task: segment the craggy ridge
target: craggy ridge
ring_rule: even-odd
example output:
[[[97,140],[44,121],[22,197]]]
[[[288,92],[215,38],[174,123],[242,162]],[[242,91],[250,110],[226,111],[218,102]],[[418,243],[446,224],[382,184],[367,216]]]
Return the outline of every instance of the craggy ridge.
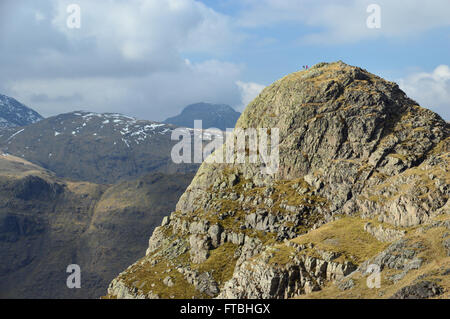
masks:
[[[436,114],[420,106],[399,89],[398,85],[340,61],[333,63],[320,63],[309,69],[291,74],[273,83],[248,105],[236,124],[236,128],[278,128],[280,133],[280,170],[274,175],[261,174],[260,164],[202,164],[193,181],[179,201],[176,209],[152,234],[146,256],[132,265],[110,283],[107,298],[268,298],[317,297],[369,298],[392,297],[399,298],[448,296],[450,285],[448,273],[450,266],[449,170],[450,154],[449,125]],[[371,263],[381,267],[382,284],[380,289],[371,289],[366,286],[367,268]]]

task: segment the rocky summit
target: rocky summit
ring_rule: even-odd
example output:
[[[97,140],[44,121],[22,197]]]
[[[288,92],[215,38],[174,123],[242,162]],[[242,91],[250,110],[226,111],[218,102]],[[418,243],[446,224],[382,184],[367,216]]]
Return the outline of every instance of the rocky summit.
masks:
[[[448,298],[450,286],[450,213],[449,199],[450,127],[441,117],[412,100],[394,83],[387,81],[364,70],[340,62],[320,63],[309,69],[293,73],[273,83],[248,105],[236,124],[236,128],[279,128],[279,171],[273,175],[262,174],[259,163],[227,164],[203,163],[192,182],[180,199],[176,208],[153,233],[145,256],[118,275],[110,284],[106,298],[367,298]]]
[[[202,120],[202,129],[216,128],[224,131],[228,128],[234,128],[237,121],[240,115],[240,113],[234,110],[231,106],[223,104],[217,104],[203,103],[203,102],[186,106],[179,115],[166,119],[163,123],[168,123],[183,127],[193,128],[196,120]]]

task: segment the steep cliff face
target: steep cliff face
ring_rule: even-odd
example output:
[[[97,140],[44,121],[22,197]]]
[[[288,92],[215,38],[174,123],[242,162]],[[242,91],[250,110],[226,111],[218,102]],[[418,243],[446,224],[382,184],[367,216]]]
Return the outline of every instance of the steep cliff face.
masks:
[[[312,296],[329,291],[348,297],[365,295],[375,297],[395,295],[394,289],[405,288],[431,274],[435,280],[441,280],[441,290],[433,288],[437,296],[447,292],[450,284],[445,273],[450,267],[447,249],[449,220],[450,148],[449,125],[436,114],[419,106],[395,85],[359,68],[338,62],[318,64],[308,70],[291,74],[275,82],[250,103],[236,124],[236,128],[279,128],[279,169],[273,176],[262,172],[260,163],[228,164],[203,164],[189,187],[179,200],[176,210],[152,234],[146,256],[121,273],[109,286],[108,297],[175,298],[207,297],[234,298],[288,298],[301,295]],[[363,287],[369,264],[378,264],[385,279],[383,294]],[[394,296],[405,296],[400,292]]]

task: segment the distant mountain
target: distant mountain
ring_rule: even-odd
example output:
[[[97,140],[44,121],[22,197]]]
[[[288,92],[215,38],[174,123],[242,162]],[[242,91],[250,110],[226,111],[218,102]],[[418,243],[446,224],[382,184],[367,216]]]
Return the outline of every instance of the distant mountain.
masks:
[[[108,113],[102,114],[79,111],[47,118],[25,127],[11,128],[0,131],[0,149],[4,152],[23,158],[31,162],[56,173],[60,177],[98,183],[114,183],[120,180],[137,178],[147,173],[157,172],[166,173],[178,173],[195,172],[199,164],[174,164],[171,158],[171,150],[176,141],[171,141],[171,133],[175,126],[156,122],[139,120],[119,114]]]
[[[196,103],[186,106],[179,115],[167,119],[163,122],[179,126],[192,128],[194,125],[194,120],[201,120],[203,121],[202,125],[203,129],[213,128],[217,128],[222,130],[226,130],[226,128],[234,128],[240,113],[236,111],[228,105],[222,104]]]
[[[13,98],[0,94],[0,128],[10,127],[25,126],[30,124],[35,123],[43,119],[43,118],[40,114],[24,105]]]
[[[191,181],[194,173],[173,175],[157,173],[144,175],[134,180],[120,182],[111,186],[102,185],[86,182],[72,182],[59,178],[51,172],[20,158],[0,154],[0,298],[98,298],[103,294],[109,282],[129,264],[145,253],[148,243],[147,238],[168,212],[174,210],[176,201]],[[67,274],[66,269],[69,264],[78,264],[81,269],[81,289],[67,289],[66,284]]]

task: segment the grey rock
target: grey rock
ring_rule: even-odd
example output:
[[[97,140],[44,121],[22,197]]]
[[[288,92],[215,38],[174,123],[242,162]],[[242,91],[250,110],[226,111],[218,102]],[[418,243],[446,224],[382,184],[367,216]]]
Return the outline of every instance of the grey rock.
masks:
[[[174,285],[173,278],[169,276],[168,276],[164,278],[163,282],[166,286],[171,287]]]
[[[351,289],[355,286],[355,284],[354,280],[350,278],[351,279],[345,279],[340,281],[337,285],[340,290],[343,291]]]
[[[201,263],[205,261],[209,256],[209,251],[211,247],[211,245],[210,241],[206,236],[202,235],[192,235],[189,237],[190,249],[190,253],[191,259],[193,263]]]
[[[364,230],[371,234],[375,237],[380,241],[385,242],[392,242],[398,240],[404,236],[406,232],[404,231],[392,229],[387,229],[383,228],[380,224],[378,227],[374,227],[371,223],[366,223],[364,227]]]
[[[443,289],[437,284],[433,282],[429,281],[421,281],[421,282],[405,287],[396,292],[390,299],[424,299],[434,297],[439,295],[443,293]]]
[[[450,256],[450,238],[443,240],[442,244],[445,249],[446,249],[447,255],[448,256]]]

